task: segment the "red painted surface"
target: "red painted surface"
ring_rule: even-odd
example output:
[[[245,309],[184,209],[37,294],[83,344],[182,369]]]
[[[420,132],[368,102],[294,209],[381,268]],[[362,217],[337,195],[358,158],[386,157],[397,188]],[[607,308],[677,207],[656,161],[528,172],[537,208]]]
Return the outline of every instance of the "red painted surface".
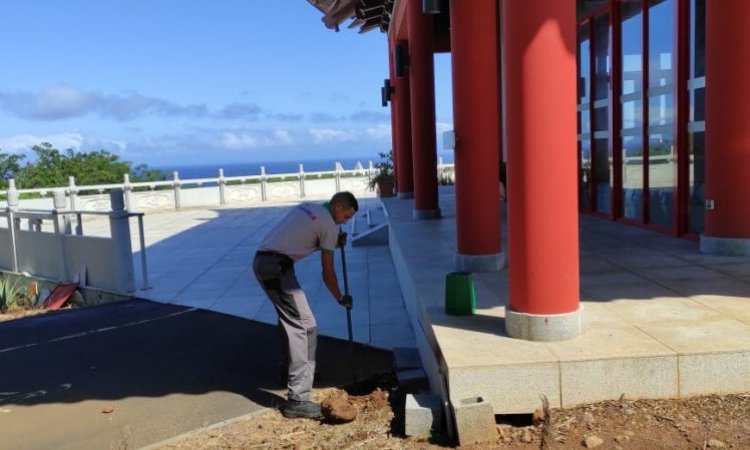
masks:
[[[60,309],[67,302],[78,287],[78,283],[62,283],[57,285],[47,298],[43,301],[42,305],[43,309],[54,310]]]
[[[395,92],[393,95],[393,100],[396,128],[397,133],[395,143],[397,149],[395,163],[399,169],[396,174],[398,190],[401,193],[414,193],[414,187],[411,124],[410,110],[409,75],[402,77],[397,77],[393,78],[394,82]]]
[[[509,270],[511,309],[517,312],[535,314],[557,314],[577,311],[579,307],[579,280],[576,158],[576,0],[527,0],[504,2],[503,24],[506,124],[505,128],[508,160]]]
[[[747,122],[750,115],[750,62],[750,29],[750,2],[706,1],[706,199],[715,200],[715,210],[706,210],[705,235],[713,237],[738,238],[750,238],[750,207],[748,203],[750,196],[750,127]]]
[[[432,16],[423,14],[421,10],[421,0],[408,0],[409,73],[410,85],[411,119],[414,185],[414,207],[416,211],[434,211],[439,209],[438,201],[436,168],[437,164],[436,143],[434,83],[433,36]]]
[[[396,106],[395,97],[391,91],[390,98],[390,102],[391,132],[394,167],[394,175],[395,179],[398,179],[398,173],[400,168],[398,162],[398,145],[397,147],[398,132],[396,114]],[[389,38],[388,41],[389,80],[392,92],[394,90],[395,82],[394,51],[394,41]]]
[[[409,0],[395,0],[395,2],[392,11],[392,21],[389,28],[389,37],[394,40],[404,40],[408,38],[407,27],[407,8]]]
[[[469,2],[450,2],[454,127],[458,145],[455,151],[457,252],[463,255],[486,255],[500,253],[500,226],[499,188],[492,188],[499,185],[499,130],[500,120],[498,60],[498,13],[496,0],[473,0]],[[481,210],[481,220],[476,216]]]

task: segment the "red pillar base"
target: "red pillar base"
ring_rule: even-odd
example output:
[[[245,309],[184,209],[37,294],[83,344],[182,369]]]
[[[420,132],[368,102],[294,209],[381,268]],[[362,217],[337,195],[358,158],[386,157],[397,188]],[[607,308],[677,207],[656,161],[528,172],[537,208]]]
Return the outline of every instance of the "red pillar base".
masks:
[[[580,335],[583,331],[582,316],[581,308],[574,312],[563,314],[550,314],[546,315],[523,313],[512,311],[506,308],[505,326],[507,334],[512,338],[534,341],[542,341],[546,342],[555,341],[560,341],[572,339]]]
[[[506,264],[506,254],[503,252],[487,255],[472,255],[456,253],[454,261],[455,270],[459,272],[489,272],[502,270]]]
[[[703,253],[712,255],[733,256],[750,256],[750,239],[736,238],[729,238],[713,237],[702,234],[700,237],[700,251]]]
[[[438,209],[426,210],[413,210],[413,220],[422,220],[441,219],[441,212],[439,208]]]

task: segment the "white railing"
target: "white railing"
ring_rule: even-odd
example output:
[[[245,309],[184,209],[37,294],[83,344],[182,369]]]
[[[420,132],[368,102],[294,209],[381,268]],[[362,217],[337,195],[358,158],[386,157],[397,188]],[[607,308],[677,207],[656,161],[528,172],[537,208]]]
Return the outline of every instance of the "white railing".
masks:
[[[111,211],[98,211],[68,210],[63,192],[57,190],[54,194],[55,207],[51,210],[23,209],[18,207],[17,198],[11,194],[8,207],[0,210],[0,215],[7,219],[7,227],[0,227],[0,241],[7,244],[0,246],[0,269],[12,273],[65,282],[76,281],[82,286],[87,286],[124,294],[136,291],[129,219],[135,216],[138,220],[140,261],[142,273],[142,289],[149,289],[146,251],[142,213],[125,212],[122,190],[112,190],[110,194],[111,200]],[[109,220],[109,236],[84,236],[83,219],[85,215],[96,216],[106,216]],[[21,225],[25,219],[28,225],[26,230]]]
[[[131,182],[128,174],[124,175],[122,183],[90,185],[76,185],[75,177],[70,177],[68,186],[45,188],[17,189],[13,179],[9,180],[8,189],[0,192],[8,198],[12,196],[19,198],[19,208],[52,209],[52,193],[61,192],[69,198],[70,210],[105,211],[109,210],[108,192],[114,189],[122,189],[125,201],[125,209],[130,212],[205,206],[220,205],[250,205],[272,201],[292,201],[300,199],[326,199],[336,192],[346,190],[363,197],[373,196],[374,192],[369,187],[369,182],[376,170],[370,161],[366,169],[358,164],[354,169],[346,170],[338,162],[331,171],[305,172],[301,163],[298,172],[267,174],[261,165],[261,174],[226,177],[222,169],[218,169],[218,177],[191,179],[181,179],[178,172],[173,172],[171,180],[144,182]],[[442,182],[455,182],[453,164],[445,164],[439,159],[437,169],[438,180]],[[0,207],[7,206],[0,198]]]
[[[301,163],[298,172],[292,173],[267,174],[261,165],[261,174],[225,177],[222,169],[218,169],[218,177],[191,179],[180,179],[178,172],[173,172],[171,180],[143,182],[132,182],[126,173],[121,183],[76,186],[75,178],[70,176],[68,186],[45,188],[17,189],[13,179],[9,180],[8,189],[3,192],[7,197],[16,195],[20,198],[20,205],[26,208],[48,209],[52,207],[50,194],[60,190],[70,199],[70,209],[74,211],[81,209],[99,211],[106,211],[109,207],[109,200],[105,194],[114,189],[123,189],[126,208],[129,212],[169,208],[179,209],[186,207],[277,201],[288,201],[307,198],[313,199],[330,197],[334,192],[346,190],[362,195],[370,195],[369,182],[375,169],[370,161],[368,169],[358,164],[353,170],[346,170],[338,162],[331,171],[305,172]]]

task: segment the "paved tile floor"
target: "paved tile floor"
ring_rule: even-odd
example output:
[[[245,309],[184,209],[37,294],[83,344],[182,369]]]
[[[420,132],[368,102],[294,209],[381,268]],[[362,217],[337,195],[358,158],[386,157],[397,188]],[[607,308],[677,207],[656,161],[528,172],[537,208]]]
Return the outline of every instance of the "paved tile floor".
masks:
[[[529,412],[539,407],[539,394],[546,394],[552,405],[568,406],[587,401],[625,397],[676,397],[718,392],[744,392],[750,390],[750,258],[713,256],[699,253],[698,243],[585,215],[580,216],[580,296],[585,330],[579,337],[563,342],[532,342],[509,338],[504,329],[505,308],[508,304],[508,271],[475,274],[478,309],[474,316],[455,317],[444,314],[444,276],[451,271],[455,249],[455,201],[453,188],[440,188],[440,203],[443,219],[431,221],[411,220],[412,201],[386,200],[399,276],[406,294],[410,312],[414,308],[438,359],[436,363],[445,375],[452,400],[483,396],[492,402],[497,413]],[[507,249],[507,226],[502,226],[503,246]],[[424,340],[417,332],[417,342]]]
[[[188,306],[229,314],[269,324],[276,324],[276,314],[270,302],[258,285],[251,271],[252,258],[260,242],[269,230],[295,203],[269,202],[268,206],[244,208],[229,207],[150,212],[144,218],[149,284],[153,287],[136,292],[137,297],[164,303]],[[414,347],[414,338],[404,305],[394,267],[387,245],[359,247],[349,245],[345,248],[350,291],[354,299],[352,315],[354,341],[389,350],[398,346]],[[314,254],[295,265],[295,270],[317,320],[320,335],[348,339],[346,311],[333,300],[322,282],[319,256]],[[131,220],[137,286],[142,286],[140,259],[136,220]],[[367,208],[380,206],[377,198],[360,198],[360,216],[355,220],[358,233],[367,227],[363,216]],[[85,234],[98,235],[107,234],[107,223],[99,218],[83,225]],[[337,273],[343,291],[343,277],[340,251],[336,255]],[[350,222],[343,229],[351,234],[354,223]]]

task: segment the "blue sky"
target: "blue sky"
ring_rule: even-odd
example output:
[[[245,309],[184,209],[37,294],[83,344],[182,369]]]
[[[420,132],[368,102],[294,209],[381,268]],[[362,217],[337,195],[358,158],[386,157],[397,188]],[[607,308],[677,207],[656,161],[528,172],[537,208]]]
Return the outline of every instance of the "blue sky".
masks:
[[[381,108],[379,88],[388,74],[387,37],[377,30],[363,35],[344,26],[339,34],[322,26],[321,14],[304,0],[129,0],[37,0],[4,2],[0,35],[0,147],[5,153],[26,153],[31,146],[47,140],[57,147],[86,151],[105,149],[135,163],[146,163],[152,166],[292,160],[369,156],[391,148],[390,108]],[[437,114],[438,132],[451,128],[449,57],[441,54],[436,58]]]

